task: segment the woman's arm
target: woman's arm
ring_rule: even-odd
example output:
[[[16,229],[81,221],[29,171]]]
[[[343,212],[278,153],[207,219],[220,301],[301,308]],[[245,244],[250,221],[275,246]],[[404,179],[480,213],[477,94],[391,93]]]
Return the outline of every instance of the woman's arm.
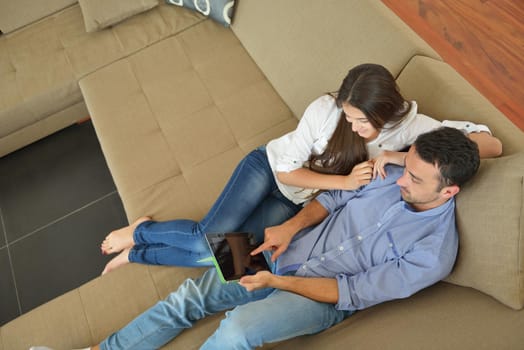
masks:
[[[474,132],[467,135],[473,141],[477,143],[479,149],[479,153],[481,158],[488,158],[500,156],[502,153],[502,144],[500,140],[487,132]]]
[[[466,133],[470,139],[477,143],[479,150],[480,158],[487,158],[500,156],[502,153],[502,145],[501,141],[492,135],[487,125],[478,124],[468,121],[458,121],[444,120],[441,125],[448,127],[452,127],[461,130]]]
[[[471,140],[477,143],[479,150],[479,154],[481,158],[488,158],[500,156],[502,153],[502,144],[500,140],[489,133],[481,131],[483,132],[472,132],[467,134]],[[404,166],[404,159],[407,152],[383,151],[379,156],[373,159],[374,164],[373,173],[373,178],[379,175],[383,178],[387,175],[384,169],[387,164],[394,164]]]
[[[346,190],[354,190],[362,186],[367,184],[371,181],[373,172],[373,161],[366,161],[355,166],[349,175],[335,175],[318,173],[306,168],[301,168],[288,172],[277,172],[277,179],[284,184],[302,188],[307,188],[327,190],[337,189]]]

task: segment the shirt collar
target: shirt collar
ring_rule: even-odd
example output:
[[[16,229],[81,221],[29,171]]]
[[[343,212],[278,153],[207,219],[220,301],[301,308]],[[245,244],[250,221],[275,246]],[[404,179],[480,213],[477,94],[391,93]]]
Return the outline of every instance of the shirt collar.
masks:
[[[402,204],[403,202],[403,208],[408,211],[415,215],[421,216],[425,216],[427,217],[440,215],[450,209],[454,209],[455,203],[454,198],[452,198],[447,201],[438,207],[423,211],[414,211],[412,207],[407,203],[403,200],[401,199]]]

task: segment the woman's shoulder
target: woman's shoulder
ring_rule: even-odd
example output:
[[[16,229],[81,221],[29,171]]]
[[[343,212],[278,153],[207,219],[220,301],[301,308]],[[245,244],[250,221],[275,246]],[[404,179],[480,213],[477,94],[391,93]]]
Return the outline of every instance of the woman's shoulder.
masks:
[[[337,106],[335,100],[332,96],[326,94],[319,97],[312,101],[305,111],[303,116],[308,120],[315,120],[323,123],[331,119],[338,119],[339,113],[340,115],[340,110]]]
[[[319,108],[326,109],[331,109],[335,108],[338,109],[337,105],[336,107],[336,102],[334,97],[328,94],[325,94],[318,97],[310,103],[309,107]]]
[[[439,121],[422,113],[419,113],[418,105],[417,105],[416,101],[410,101],[410,109],[406,116],[405,116],[400,124],[402,126],[405,128],[417,127],[424,126],[433,128],[438,126],[440,123]]]

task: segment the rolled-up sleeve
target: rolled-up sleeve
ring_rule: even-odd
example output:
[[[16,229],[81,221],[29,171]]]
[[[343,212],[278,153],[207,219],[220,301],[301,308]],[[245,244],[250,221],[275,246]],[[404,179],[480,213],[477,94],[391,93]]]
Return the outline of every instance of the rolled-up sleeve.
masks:
[[[451,270],[455,259],[454,254],[437,256],[429,251],[422,250],[410,253],[405,256],[377,265],[366,271],[355,275],[339,274],[336,277],[338,285],[339,299],[336,308],[342,310],[360,310],[386,301],[408,297],[420,290],[433,284],[447,276]]]
[[[481,124],[477,124],[467,121],[456,121],[444,120],[441,125],[447,127],[451,127],[462,131],[469,135],[469,133],[486,132],[492,134],[489,128],[485,125]]]

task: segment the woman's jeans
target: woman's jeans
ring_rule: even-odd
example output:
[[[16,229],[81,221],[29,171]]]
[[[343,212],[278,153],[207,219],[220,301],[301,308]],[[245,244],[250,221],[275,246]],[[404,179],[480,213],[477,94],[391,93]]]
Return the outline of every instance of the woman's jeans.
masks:
[[[101,343],[101,349],[106,350],[124,349],[129,350],[147,350],[156,349],[167,343],[185,329],[191,327],[197,321],[209,315],[225,310],[235,308],[226,313],[226,317],[212,336],[202,345],[201,349],[252,349],[267,343],[293,338],[301,335],[317,333],[338,323],[352,313],[338,310],[332,304],[320,303],[293,293],[271,289],[265,289],[249,292],[237,283],[222,284],[215,269],[210,269],[198,280],[186,280],[177,291],[170,294],[165,300],[160,302],[139,316],[121,330],[113,334]]]
[[[265,147],[260,147],[249,154],[240,162],[221,194],[204,219],[199,222],[183,219],[164,222],[147,221],[139,225],[136,229],[133,236],[135,244],[129,254],[129,260],[132,262],[162,265],[191,266],[211,266],[212,262],[199,262],[211,255],[204,237],[204,233],[219,233],[235,231],[244,231],[254,233],[258,242],[263,242],[264,232],[266,227],[280,224],[297,213],[302,208],[283,196],[276,185],[275,179],[267,158]]]

